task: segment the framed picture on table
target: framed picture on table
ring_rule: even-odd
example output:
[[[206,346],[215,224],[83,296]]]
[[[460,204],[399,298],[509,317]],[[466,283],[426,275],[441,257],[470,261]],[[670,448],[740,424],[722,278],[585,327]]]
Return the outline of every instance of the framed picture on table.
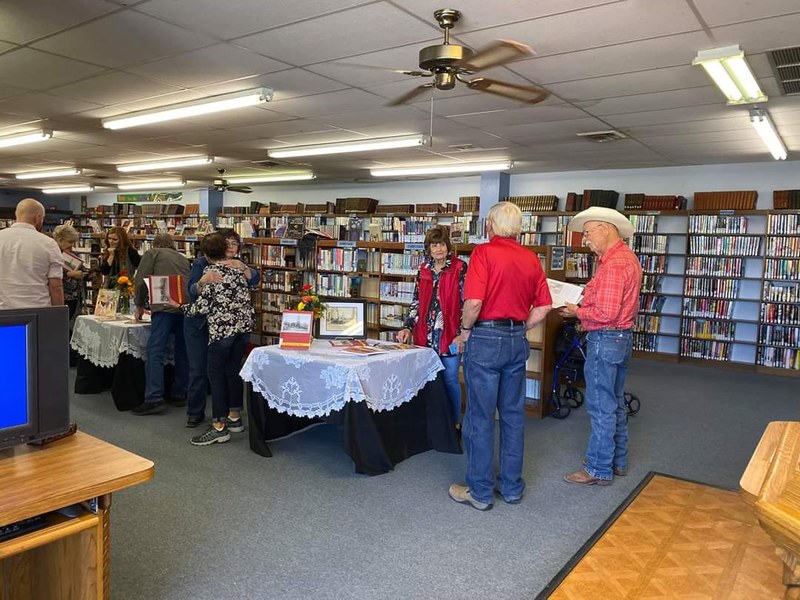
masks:
[[[365,339],[367,335],[365,302],[357,300],[327,301],[325,310],[320,317],[317,335],[319,339]]]

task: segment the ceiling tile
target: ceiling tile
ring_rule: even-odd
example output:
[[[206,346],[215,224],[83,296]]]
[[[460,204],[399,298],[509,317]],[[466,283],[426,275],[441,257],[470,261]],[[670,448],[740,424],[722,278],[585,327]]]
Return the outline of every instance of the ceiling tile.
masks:
[[[293,68],[285,70],[253,77],[243,78],[228,82],[195,88],[195,92],[203,96],[215,95],[250,89],[256,87],[266,87],[274,90],[274,96],[272,102],[303,96],[314,95],[319,93],[346,89],[346,85],[308,71],[302,68]]]
[[[88,110],[97,106],[96,104],[42,93],[32,93],[0,101],[0,112],[7,112],[29,117],[35,117],[43,119],[60,115],[76,113]]]
[[[800,30],[800,11],[791,15],[754,21],[736,25],[717,27],[712,30],[716,43],[707,47],[718,47],[732,45],[738,45],[747,55],[785,47],[798,46],[798,30]]]
[[[284,114],[301,117],[316,117],[347,112],[372,109],[380,105],[380,98],[374,95],[361,90],[351,89],[274,102],[269,103],[269,109]]]
[[[0,38],[14,43],[23,44],[72,27],[84,21],[89,20],[119,9],[117,5],[101,0],[71,0],[67,2],[54,2],[50,0],[7,0],[2,3],[2,19],[0,19]]]
[[[511,125],[529,123],[543,123],[551,121],[558,121],[585,118],[589,115],[585,111],[568,104],[541,104],[534,106],[529,106],[503,111],[497,111],[477,112],[472,114],[464,113],[449,118],[454,121],[478,128],[505,125]]]
[[[31,90],[43,90],[75,81],[97,74],[105,69],[100,67],[27,48],[22,48],[0,56],[0,83],[6,83]]]
[[[138,99],[150,98],[178,91],[178,88],[163,83],[157,82],[135,75],[119,71],[115,71],[87,79],[80,82],[52,89],[51,93],[68,98],[76,99],[101,105],[113,105]]]
[[[296,65],[303,65],[340,58],[417,42],[431,38],[432,28],[400,10],[383,2],[379,2],[275,29],[237,40],[237,44],[249,48],[278,60]],[[297,40],[308,40],[314,43],[299,44]],[[375,24],[387,24],[387,27],[379,27]],[[348,35],[341,35],[344,30]]]
[[[590,101],[582,105],[587,112],[600,117],[656,110],[660,110],[710,104],[725,106],[721,99],[719,91],[715,88],[708,86],[708,87],[686,90],[667,91],[605,99],[597,101]]]
[[[207,36],[182,29],[142,14],[129,11],[123,11],[118,13],[96,20],[33,44],[33,47],[87,62],[113,67],[121,67],[201,47],[210,43]]]
[[[736,2],[729,0],[694,0],[695,5],[704,21],[712,27],[744,22],[785,15],[800,12],[800,8],[796,0],[748,0]]]

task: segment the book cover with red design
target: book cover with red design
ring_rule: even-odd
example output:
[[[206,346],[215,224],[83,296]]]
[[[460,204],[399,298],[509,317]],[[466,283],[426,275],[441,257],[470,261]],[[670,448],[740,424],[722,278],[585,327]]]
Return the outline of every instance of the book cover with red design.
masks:
[[[185,281],[183,276],[179,275],[153,275],[148,278],[147,284],[149,292],[149,301],[151,306],[171,304],[170,300],[182,305],[186,300],[185,287]]]
[[[312,339],[313,319],[313,312],[309,311],[285,310],[282,315],[281,329],[279,335],[279,344],[281,349],[293,349],[306,350],[310,348]]]

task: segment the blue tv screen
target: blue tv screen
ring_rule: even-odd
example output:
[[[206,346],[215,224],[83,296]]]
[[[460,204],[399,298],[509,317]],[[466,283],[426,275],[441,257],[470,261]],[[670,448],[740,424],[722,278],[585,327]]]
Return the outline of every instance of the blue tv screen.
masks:
[[[24,425],[29,422],[28,407],[28,372],[27,325],[12,325],[0,326],[0,347],[4,359],[0,363],[0,381],[3,387],[3,406],[0,412],[0,429]]]

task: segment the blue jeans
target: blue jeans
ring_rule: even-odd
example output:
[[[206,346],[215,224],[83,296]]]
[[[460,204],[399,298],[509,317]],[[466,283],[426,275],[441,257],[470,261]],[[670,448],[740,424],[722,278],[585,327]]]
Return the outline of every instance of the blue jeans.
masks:
[[[522,477],[525,415],[524,411],[525,369],[529,351],[524,325],[489,328],[474,328],[466,344],[465,365],[468,399],[462,432],[467,458],[466,482],[473,498],[479,502],[492,503],[493,491],[496,486],[506,500],[520,499],[526,485]],[[495,486],[494,465],[494,435],[496,410],[500,416],[499,478]]]
[[[627,469],[628,455],[628,435],[627,414],[624,399],[624,385],[632,349],[632,332],[628,330],[599,330],[587,332],[587,353],[584,369],[586,385],[586,405],[591,425],[591,430],[586,457],[585,471],[596,478],[610,480],[613,476],[612,468]]]
[[[158,311],[151,314],[150,334],[147,345],[147,359],[145,367],[146,380],[144,402],[149,403],[156,403],[164,400],[164,358],[170,335],[174,335],[175,355],[174,379],[171,390],[171,397],[176,398],[185,398],[187,389],[188,363],[184,338],[183,313]]]
[[[443,373],[443,382],[450,402],[453,410],[454,423],[458,424],[461,420],[461,403],[462,399],[461,386],[459,379],[460,355],[452,356],[440,356],[440,359],[445,369]]]
[[[210,343],[208,347],[208,377],[211,383],[212,405],[212,416],[215,421],[223,420],[231,410],[242,411],[244,386],[239,374],[250,333],[241,333]]]
[[[184,317],[184,333],[189,364],[187,394],[187,416],[196,419],[205,419],[206,403],[209,385],[207,364],[208,350],[208,331],[204,318],[192,317]],[[202,327],[197,326],[202,323]]]

